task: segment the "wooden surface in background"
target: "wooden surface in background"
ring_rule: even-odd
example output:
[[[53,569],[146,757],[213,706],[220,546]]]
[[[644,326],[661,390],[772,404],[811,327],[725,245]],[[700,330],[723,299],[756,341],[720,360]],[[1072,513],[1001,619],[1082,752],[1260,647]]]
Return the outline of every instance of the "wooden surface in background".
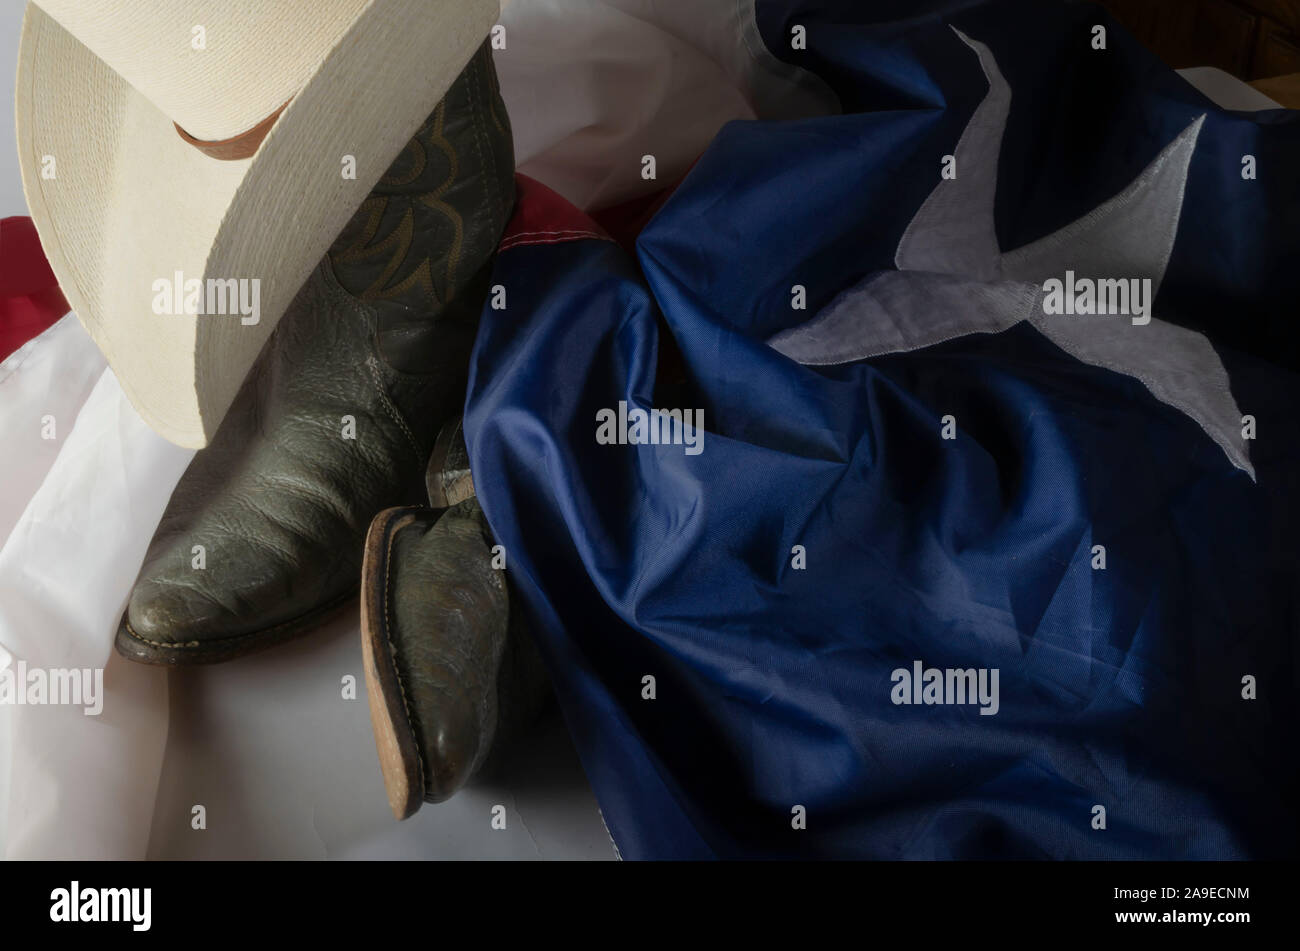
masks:
[[[1300,72],[1300,0],[1099,0],[1138,39],[1175,69],[1212,65],[1247,81]]]
[[[1253,81],[1252,86],[1281,105],[1287,108],[1300,110],[1300,72],[1285,76]]]

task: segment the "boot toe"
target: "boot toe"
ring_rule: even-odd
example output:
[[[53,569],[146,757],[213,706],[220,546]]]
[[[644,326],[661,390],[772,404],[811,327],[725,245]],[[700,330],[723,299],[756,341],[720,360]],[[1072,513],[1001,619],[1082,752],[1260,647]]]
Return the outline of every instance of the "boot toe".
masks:
[[[248,616],[231,609],[202,587],[173,576],[157,575],[142,577],[132,592],[116,644],[118,651],[129,659],[144,663],[172,665],[209,662],[241,653],[242,640],[255,633],[248,630]]]
[[[368,538],[362,596],[362,627],[372,718],[389,797],[399,818],[412,814],[420,802],[443,802],[468,782],[483,763],[495,736],[498,704],[497,679],[505,644],[509,607],[504,582],[491,566],[491,556],[476,501],[469,501],[442,513],[407,508],[391,510],[377,517]]]
[[[309,629],[352,597],[353,591],[345,585],[333,585],[338,591],[323,588],[341,559],[337,549],[331,556],[301,547],[280,555],[246,540],[257,535],[217,537],[198,530],[188,540],[147,563],[132,592],[117,640],[117,649],[127,658],[144,663],[177,665],[215,663],[275,645]],[[192,565],[190,540],[201,540],[208,561],[201,569]]]

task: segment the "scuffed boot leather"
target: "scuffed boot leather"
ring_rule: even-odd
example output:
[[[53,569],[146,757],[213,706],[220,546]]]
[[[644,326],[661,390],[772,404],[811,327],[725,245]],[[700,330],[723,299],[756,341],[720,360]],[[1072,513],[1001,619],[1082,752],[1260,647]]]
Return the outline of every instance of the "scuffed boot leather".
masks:
[[[397,819],[408,818],[424,803],[447,800],[535,718],[549,693],[549,684],[519,608],[511,596],[507,574],[477,499],[472,494],[448,508],[400,507],[378,514],[368,533],[362,584],[362,641],[372,725],[390,804]],[[440,436],[440,444],[450,442],[450,454],[430,464],[430,487],[441,486],[460,469],[443,467],[465,457],[458,425],[450,440]]]
[[[479,51],[340,236],[286,313],[209,447],[198,453],[172,497],[135,586],[117,640],[117,650],[132,660],[160,665],[221,662],[308,631],[355,596],[367,526],[380,509],[420,500],[425,467],[439,428],[461,410],[468,362],[492,257],[514,202],[512,140],[488,47]]]

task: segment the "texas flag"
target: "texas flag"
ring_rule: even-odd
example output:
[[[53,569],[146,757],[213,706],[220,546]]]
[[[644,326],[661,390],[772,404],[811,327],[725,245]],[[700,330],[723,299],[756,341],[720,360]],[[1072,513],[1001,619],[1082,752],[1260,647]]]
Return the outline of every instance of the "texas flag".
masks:
[[[564,712],[616,843],[627,858],[1239,858],[1293,855],[1298,843],[1300,724],[1300,113],[1225,110],[1152,57],[1098,7],[1084,3],[759,0],[760,39],[777,59],[810,72],[839,97],[840,115],[728,124],[627,250],[559,199],[528,185],[493,278],[504,299],[484,311],[465,418],[477,489],[550,667]],[[659,438],[597,439],[599,420],[638,408]]]

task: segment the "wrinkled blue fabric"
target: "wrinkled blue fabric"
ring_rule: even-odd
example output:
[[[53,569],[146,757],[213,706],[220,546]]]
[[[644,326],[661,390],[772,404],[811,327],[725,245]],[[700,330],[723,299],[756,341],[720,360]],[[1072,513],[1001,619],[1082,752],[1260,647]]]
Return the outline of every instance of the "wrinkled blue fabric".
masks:
[[[492,281],[508,289],[508,308],[484,310],[465,409],[476,488],[552,674],[562,709],[612,835],[625,858],[1242,858],[1296,854],[1300,585],[1300,378],[1300,114],[1222,112],[1152,58],[1092,4],[759,0],[759,23],[773,53],[819,74],[841,97],[843,116],[728,125],[638,239],[635,258],[606,240],[518,247],[500,253]],[[1014,248],[1058,229],[1117,193],[1198,114],[1209,114],[1190,172],[1179,236],[1157,303],[1161,317],[1207,334],[1224,360],[1238,406],[1257,420],[1253,482],[1188,418],[1129,377],[1076,361],[1028,325],[838,367],[802,367],[767,347],[768,336],[808,320],[843,290],[892,265],[895,247],[988,86],[951,25],[991,46],[1014,92],[997,194],[999,242]],[[622,400],[637,407],[703,408],[706,433],[697,457],[677,445],[597,445],[596,413]],[[998,668],[1001,707],[894,705],[890,672],[918,660],[933,668]],[[655,382],[665,337],[681,352],[686,383]],[[808,27],[808,51],[792,51],[785,40],[793,23]],[[1109,50],[1090,50],[1091,24],[1110,25]],[[1260,179],[1243,184],[1240,157],[1257,155]],[[808,310],[791,310],[791,285],[807,287]],[[958,418],[957,439],[940,438],[942,417]],[[1092,568],[1092,547],[1105,545],[1106,569]],[[1243,677],[1255,678],[1257,698],[1243,699]],[[643,699],[643,677],[655,677],[655,699]]]

